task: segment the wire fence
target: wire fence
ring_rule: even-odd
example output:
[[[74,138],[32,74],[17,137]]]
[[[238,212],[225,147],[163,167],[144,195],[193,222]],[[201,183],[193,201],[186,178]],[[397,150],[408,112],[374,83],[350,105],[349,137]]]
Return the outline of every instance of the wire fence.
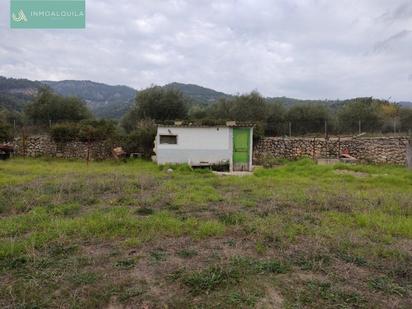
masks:
[[[260,130],[261,135],[267,136],[284,137],[301,137],[305,136],[310,137],[327,138],[335,136],[397,136],[408,136],[412,137],[412,124],[403,124],[396,120],[392,122],[378,125],[374,122],[370,122],[362,120],[355,121],[350,124],[341,124],[327,120],[318,122],[302,121],[264,122],[257,126],[256,132]],[[11,120],[10,123],[12,138],[23,136],[48,134],[53,126],[57,124],[50,120],[46,123],[42,125],[23,125],[15,120]]]
[[[412,136],[412,124],[402,125],[400,122],[396,121],[379,126],[374,123],[369,123],[366,121],[358,120],[354,126],[354,124],[348,125],[347,124],[343,125],[335,123],[331,123],[326,120],[322,122],[312,123],[306,121],[300,122],[296,122],[288,121],[276,123],[274,124],[268,123],[265,128],[265,135],[270,136],[298,137],[303,136],[311,136],[327,138],[331,136],[408,136]]]

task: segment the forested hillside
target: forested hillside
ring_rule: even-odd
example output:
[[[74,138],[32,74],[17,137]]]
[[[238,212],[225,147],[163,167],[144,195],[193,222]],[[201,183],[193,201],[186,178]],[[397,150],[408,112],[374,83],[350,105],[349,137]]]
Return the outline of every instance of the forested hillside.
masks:
[[[32,100],[34,95],[37,94],[38,89],[41,87],[41,83],[32,81],[25,79],[20,79],[6,78],[0,76],[0,108],[5,108],[11,112],[15,111],[20,112],[26,104]]]
[[[10,111],[21,111],[26,103],[30,102],[37,93],[38,90],[44,85],[48,86],[56,93],[63,96],[75,96],[85,101],[95,116],[100,118],[119,119],[123,116],[132,105],[138,91],[128,86],[118,85],[114,86],[90,81],[77,81],[73,80],[55,81],[32,81],[24,79],[17,79],[0,77],[0,106],[6,107]],[[192,84],[174,83],[170,83],[163,87],[180,91],[189,99],[190,103],[204,105],[210,104],[221,98],[228,98],[230,95]]]
[[[47,85],[55,92],[60,95],[67,96],[75,96],[80,98],[85,101],[95,115],[102,118],[112,118],[117,119],[121,118],[128,109],[136,95],[136,90],[130,87],[121,85],[113,86],[101,83],[91,82],[93,81],[84,81],[66,80],[64,81],[42,81],[42,83]]]
[[[243,95],[230,95],[192,84],[173,83],[162,86],[155,86],[138,91],[128,86],[114,86],[88,81],[34,81],[0,77],[0,110],[3,126],[27,123],[40,123],[44,126],[58,119],[67,119],[66,115],[58,114],[67,107],[59,107],[59,102],[70,102],[62,98],[68,98],[78,106],[82,103],[89,110],[90,118],[122,120],[123,125],[131,130],[135,128],[137,122],[149,118],[155,122],[176,119],[201,122],[210,124],[227,120],[252,121],[259,124],[261,134],[274,135],[298,135],[312,133],[320,134],[325,131],[325,125],[329,133],[352,133],[367,132],[374,133],[407,132],[412,129],[412,103],[408,102],[395,103],[370,97],[341,100],[302,100],[285,97],[266,98],[255,92]],[[41,119],[30,117],[28,106],[34,102],[39,104],[35,111]],[[45,86],[58,96],[50,94],[41,98],[37,95]],[[41,103],[47,96],[48,107]]]

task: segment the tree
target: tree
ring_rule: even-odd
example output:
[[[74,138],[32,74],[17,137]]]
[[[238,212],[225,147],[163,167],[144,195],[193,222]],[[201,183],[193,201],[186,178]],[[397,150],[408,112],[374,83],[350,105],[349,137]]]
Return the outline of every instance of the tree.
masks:
[[[268,116],[266,122],[266,128],[265,132],[267,135],[278,136],[286,133],[287,132],[286,111],[286,110],[283,104],[275,102],[276,103],[270,103],[268,106]]]
[[[157,129],[155,123],[151,120],[140,120],[137,124],[135,129],[126,136],[125,141],[125,150],[129,153],[135,152],[138,153],[143,153],[144,158],[150,158],[153,153],[154,146],[154,142],[156,135]]]
[[[400,121],[401,131],[404,132],[412,132],[412,108],[401,108],[400,111]]]
[[[230,98],[223,98],[213,105],[210,110],[211,115],[216,119],[231,120],[246,122],[255,122],[264,121],[267,116],[267,108],[265,100],[258,92],[254,91],[249,94],[247,94]]]
[[[232,111],[234,104],[234,103],[233,99],[223,98],[221,98],[209,108],[209,110],[208,114],[210,114],[210,117],[214,119],[221,120],[233,120],[235,119],[233,114]]]
[[[116,122],[109,120],[84,120],[79,123],[60,123],[52,127],[50,131],[51,136],[54,141],[62,143],[69,142],[75,140],[79,140],[85,142],[93,142],[107,140],[114,137],[116,134]]]
[[[79,134],[79,128],[77,124],[71,123],[61,123],[53,126],[50,131],[50,135],[53,140],[57,143],[65,143],[73,141],[77,139]]]
[[[8,140],[10,140],[12,136],[11,132],[11,128],[7,121],[8,119],[8,114],[6,110],[0,108],[0,142],[10,141]]]
[[[6,109],[0,108],[0,142],[5,142],[10,141],[10,140],[12,137],[12,129],[10,125],[10,114]]]
[[[188,114],[188,108],[186,99],[181,92],[174,89],[156,86],[151,87],[138,93],[135,100],[135,104],[131,110],[127,113],[122,121],[122,126],[129,132],[136,128],[138,121],[144,119],[150,119],[161,122],[165,121],[180,120],[186,119]]]
[[[91,120],[87,119],[80,122],[79,127],[79,131],[78,136],[81,141],[91,142],[107,140],[114,137],[116,133],[116,122],[109,120]]]
[[[267,110],[264,98],[263,98],[258,92],[254,91],[249,94],[236,97],[233,102],[233,107],[231,111],[234,120],[243,121],[264,121],[267,116]]]
[[[384,132],[391,132],[398,131],[400,126],[399,127],[400,113],[400,105],[396,103],[391,103],[388,101],[378,101],[380,105],[380,110],[383,118],[384,124],[382,130]]]
[[[384,122],[384,117],[382,109],[382,101],[376,100],[372,98],[357,98],[343,105],[343,106],[338,112],[339,131],[343,132],[352,133],[359,131],[359,123],[361,126],[361,130],[364,132],[381,132]]]
[[[64,97],[53,93],[47,88],[42,88],[32,103],[27,106],[25,110],[25,113],[30,122],[35,125],[48,125],[51,120],[52,123],[71,122],[76,122],[84,119],[88,119],[92,117],[91,113],[84,102],[75,97]]]
[[[293,133],[298,134],[315,133],[324,132],[325,122],[331,118],[329,111],[325,105],[317,104],[300,104],[294,106],[290,108],[287,114],[286,118],[288,122],[291,122]]]

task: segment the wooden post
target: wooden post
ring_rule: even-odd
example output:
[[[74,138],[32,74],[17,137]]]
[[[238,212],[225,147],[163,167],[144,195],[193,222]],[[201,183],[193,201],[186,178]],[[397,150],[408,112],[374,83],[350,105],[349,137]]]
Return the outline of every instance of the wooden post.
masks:
[[[22,138],[21,142],[22,148],[22,153],[23,157],[26,157],[26,134],[25,127],[23,127],[22,130]]]
[[[337,148],[337,155],[336,153],[337,159],[340,159],[341,146],[340,139],[340,135],[338,138],[337,145],[338,143]]]
[[[312,160],[315,161],[316,153],[316,148],[315,150],[316,146],[316,137],[314,137],[312,144]]]
[[[90,136],[88,137],[87,146],[87,153],[86,164],[88,167],[90,160],[90,153],[91,143]]]
[[[396,118],[394,118],[393,121],[393,128],[394,136],[396,136]]]

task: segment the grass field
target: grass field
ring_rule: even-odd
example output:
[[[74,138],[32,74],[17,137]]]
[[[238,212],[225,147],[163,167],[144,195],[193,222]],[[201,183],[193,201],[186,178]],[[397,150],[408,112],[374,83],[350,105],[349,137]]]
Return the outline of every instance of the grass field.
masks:
[[[77,161],[15,159],[0,163],[0,308],[7,308],[220,308],[412,308],[412,173],[401,167],[350,165],[318,166],[307,160],[288,163],[273,169],[257,169],[252,177],[217,176],[207,171],[192,171],[184,166],[177,167],[170,173],[152,163],[143,161],[86,163]]]

